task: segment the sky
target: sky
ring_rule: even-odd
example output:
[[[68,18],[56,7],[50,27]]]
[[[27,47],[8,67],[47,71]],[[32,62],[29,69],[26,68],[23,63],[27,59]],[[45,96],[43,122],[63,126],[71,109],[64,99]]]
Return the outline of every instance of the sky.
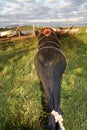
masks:
[[[45,26],[50,25],[48,26],[52,25],[54,26],[56,25],[60,26],[65,25],[65,26],[72,25],[87,24],[87,0],[0,0],[0,27],[4,27],[14,25],[38,25],[36,26],[43,25]]]

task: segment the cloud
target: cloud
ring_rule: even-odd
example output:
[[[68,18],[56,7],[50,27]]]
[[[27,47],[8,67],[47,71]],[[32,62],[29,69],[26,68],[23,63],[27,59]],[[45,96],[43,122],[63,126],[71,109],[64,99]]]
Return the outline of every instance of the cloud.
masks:
[[[18,0],[18,2],[25,2],[29,0],[27,0]]]
[[[68,19],[73,22],[72,23],[72,24],[75,23],[86,22],[87,20],[87,1],[85,0],[81,1],[83,0],[70,1],[72,0],[43,0],[11,0],[13,1],[7,0],[0,0],[0,26],[8,25],[9,24],[29,24],[30,22],[35,23],[40,22],[38,23],[44,22],[45,24],[49,22],[57,22],[61,24],[60,22],[62,22],[62,23]]]

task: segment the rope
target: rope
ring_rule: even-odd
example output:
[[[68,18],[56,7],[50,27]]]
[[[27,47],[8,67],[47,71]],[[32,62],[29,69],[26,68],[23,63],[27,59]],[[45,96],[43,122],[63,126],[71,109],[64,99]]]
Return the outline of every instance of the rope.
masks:
[[[40,32],[38,36],[38,38],[39,39],[38,42],[40,42],[43,38],[45,38],[46,36],[49,36],[52,33],[54,34],[54,37],[57,40],[58,43],[60,43],[59,39],[57,37],[56,33],[51,28],[47,27]],[[48,34],[45,35],[43,32],[48,30],[49,31]],[[39,38],[41,34],[44,34],[44,36],[43,37]],[[47,33],[45,32],[45,33]],[[48,34],[50,34],[48,35]]]
[[[49,36],[51,34],[51,30],[48,28],[47,28],[41,32],[46,36]]]
[[[37,51],[36,56],[41,50],[48,49],[54,49],[58,51],[66,58],[65,54],[58,48],[50,46],[45,47],[41,48],[38,50]]]
[[[63,120],[62,115],[61,115],[57,112],[54,110],[52,110],[51,114],[54,116],[56,124],[58,122],[60,126],[61,130],[65,130],[65,129],[63,125]]]
[[[61,47],[58,45],[58,43],[51,41],[45,41],[47,42],[43,42],[40,44],[38,49],[43,45],[49,43],[51,43],[55,45],[59,48]]]
[[[47,27],[43,29],[39,34],[38,38],[39,40],[39,36],[44,32],[42,31],[49,29],[55,36],[56,37],[57,37],[56,33],[49,27]]]
[[[38,39],[39,43],[42,39],[46,38],[46,36],[42,36],[44,37],[38,38],[39,40]],[[60,43],[59,39],[57,37],[53,36],[51,37],[53,37]]]

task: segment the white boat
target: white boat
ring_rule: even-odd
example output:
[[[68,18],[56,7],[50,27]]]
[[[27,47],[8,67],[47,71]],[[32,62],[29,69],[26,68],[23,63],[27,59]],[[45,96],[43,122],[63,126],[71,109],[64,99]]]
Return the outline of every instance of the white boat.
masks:
[[[12,30],[6,30],[8,31],[4,31],[0,32],[0,37],[8,36],[12,34]]]

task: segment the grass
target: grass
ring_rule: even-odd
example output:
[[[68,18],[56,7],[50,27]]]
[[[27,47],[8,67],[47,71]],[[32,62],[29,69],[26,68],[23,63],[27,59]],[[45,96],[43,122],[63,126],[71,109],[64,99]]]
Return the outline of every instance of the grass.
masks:
[[[2,44],[0,44],[0,130],[45,130],[46,122],[46,120],[49,115],[43,108],[42,99],[44,96],[39,80],[34,67],[34,57],[37,50],[37,40],[36,38],[30,39],[21,40],[17,41],[9,42]],[[87,126],[87,79],[86,81],[87,75],[87,37],[85,33],[84,32],[85,28],[82,28],[81,32],[80,34],[76,36],[70,37],[65,36],[60,39],[61,43],[61,50],[65,53],[67,60],[67,68],[63,76],[62,82],[61,99],[61,107],[64,112],[63,119],[64,117],[64,123],[66,130],[86,130]]]

